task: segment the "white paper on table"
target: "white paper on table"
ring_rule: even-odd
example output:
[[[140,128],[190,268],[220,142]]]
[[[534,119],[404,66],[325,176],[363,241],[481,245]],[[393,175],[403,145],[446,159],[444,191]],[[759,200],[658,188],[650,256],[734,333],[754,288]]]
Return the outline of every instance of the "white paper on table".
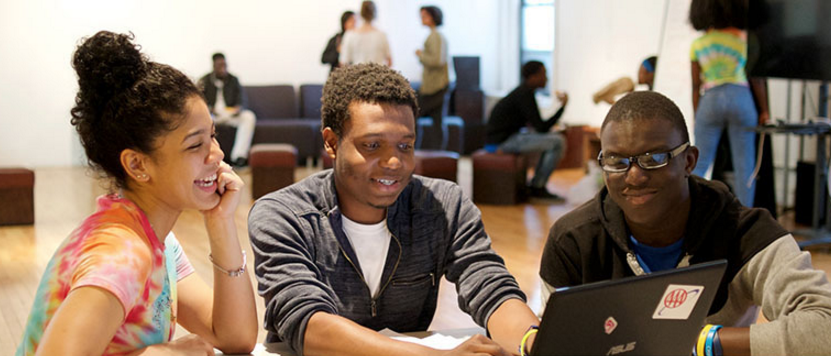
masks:
[[[267,351],[264,345],[260,343],[258,343],[255,347],[251,354],[255,356],[268,355],[275,355],[279,356],[279,354],[272,353]]]
[[[257,343],[255,347],[249,355],[256,356],[280,356],[285,354],[294,355],[287,345],[280,344],[275,346],[275,345],[270,346],[274,350],[269,350],[267,346],[261,343]],[[226,355],[220,351],[215,348],[215,356],[221,356]],[[284,350],[280,348],[286,348]]]
[[[438,333],[432,335],[424,338],[418,338],[395,332],[388,329],[384,329],[379,333],[396,340],[414,343],[440,350],[449,350],[456,347],[471,337],[467,336],[459,338]],[[286,343],[277,343],[265,345],[259,342],[250,355],[255,356],[270,356],[295,355]],[[220,356],[225,355],[220,351],[215,349],[215,355]]]
[[[419,338],[408,336],[387,329],[383,329],[380,333],[389,337],[395,340],[409,342],[441,350],[449,350],[454,348],[469,339],[469,336],[458,338],[451,336],[436,333],[424,338]]]

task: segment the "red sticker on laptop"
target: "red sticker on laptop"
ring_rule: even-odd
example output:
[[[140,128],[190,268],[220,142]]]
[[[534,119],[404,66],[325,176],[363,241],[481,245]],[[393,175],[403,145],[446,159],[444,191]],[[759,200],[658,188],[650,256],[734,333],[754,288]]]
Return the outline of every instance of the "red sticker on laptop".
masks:
[[[680,285],[670,284],[665,291],[653,315],[653,319],[687,320],[688,319],[704,289],[704,286],[686,285]]]
[[[607,334],[611,334],[616,328],[618,326],[618,322],[611,316],[606,319],[606,320],[604,324],[605,333]]]

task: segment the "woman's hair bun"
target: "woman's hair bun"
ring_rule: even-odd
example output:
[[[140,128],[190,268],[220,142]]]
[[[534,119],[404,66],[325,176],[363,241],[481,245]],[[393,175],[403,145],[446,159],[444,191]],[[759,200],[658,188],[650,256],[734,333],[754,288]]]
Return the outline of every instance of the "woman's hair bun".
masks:
[[[79,89],[75,98],[75,105],[71,110],[71,122],[78,133],[90,166],[114,180],[115,187],[128,188],[128,175],[119,155],[126,149],[151,154],[155,151],[158,138],[174,130],[189,112],[188,99],[201,97],[201,92],[187,76],[170,66],[150,61],[140,52],[141,47],[134,43],[132,34],[120,34],[102,31],[81,41],[72,57],[72,65],[78,76]]]
[[[79,78],[79,84],[81,92],[102,94],[107,93],[111,97],[121,90],[132,87],[145,73],[148,61],[140,52],[140,47],[131,42],[134,37],[132,33],[128,34],[118,34],[107,31],[101,31],[90,37],[85,39],[75,52],[72,64]]]

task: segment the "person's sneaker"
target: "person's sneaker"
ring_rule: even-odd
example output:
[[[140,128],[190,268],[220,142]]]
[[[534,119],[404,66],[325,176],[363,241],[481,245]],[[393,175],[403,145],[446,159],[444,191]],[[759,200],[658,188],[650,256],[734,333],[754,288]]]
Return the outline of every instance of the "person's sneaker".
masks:
[[[531,197],[545,199],[561,201],[565,201],[563,198],[555,194],[551,193],[545,188],[539,188],[529,187],[529,194]]]

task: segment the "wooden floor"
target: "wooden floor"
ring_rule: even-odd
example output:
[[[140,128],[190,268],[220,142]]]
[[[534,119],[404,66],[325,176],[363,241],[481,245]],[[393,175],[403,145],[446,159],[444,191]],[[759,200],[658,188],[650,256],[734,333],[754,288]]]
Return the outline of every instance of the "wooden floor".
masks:
[[[0,227],[0,355],[12,355],[20,340],[40,277],[53,252],[62,241],[95,207],[95,198],[105,192],[102,183],[96,180],[83,168],[44,168],[36,170],[35,207],[36,211],[36,224],[27,226]],[[493,240],[493,247],[505,260],[508,267],[529,297],[529,304],[535,312],[540,309],[538,271],[542,248],[551,224],[572,208],[564,203],[533,202],[514,206],[480,206],[486,230]],[[198,212],[188,211],[181,216],[174,230],[199,275],[210,284],[212,270],[208,258],[208,244],[201,216]],[[472,319],[456,307],[455,288],[444,281],[440,293],[439,308],[431,328],[437,330],[473,326]],[[584,175],[581,170],[558,170],[549,182],[549,188],[562,195]],[[240,239],[249,256],[252,256],[247,234],[247,215],[252,203],[251,198],[244,198],[237,211],[236,221]],[[459,169],[460,183],[466,194],[471,194],[471,169],[469,159],[462,158]],[[827,251],[812,251],[815,266],[831,272],[831,256]],[[296,179],[300,179],[318,170],[312,166],[297,170]],[[244,196],[250,197],[250,173],[244,169],[239,173],[248,185]],[[263,302],[258,296],[258,311],[262,322]],[[261,328],[260,341],[266,334]],[[249,258],[249,269],[254,264]],[[180,330],[176,335],[181,335],[186,331]],[[785,218],[783,224],[791,226]]]

